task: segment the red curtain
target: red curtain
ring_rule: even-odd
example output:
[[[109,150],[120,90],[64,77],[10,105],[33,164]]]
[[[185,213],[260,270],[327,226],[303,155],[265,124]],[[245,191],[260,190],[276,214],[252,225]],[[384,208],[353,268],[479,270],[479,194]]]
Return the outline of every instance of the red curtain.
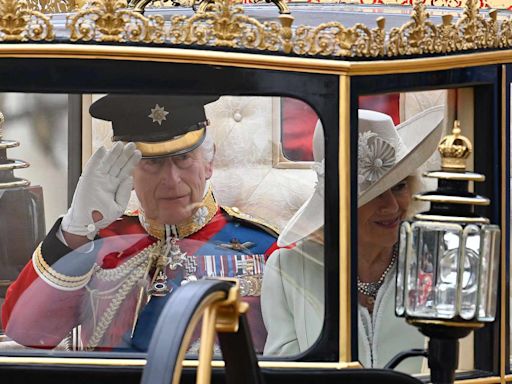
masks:
[[[315,126],[318,118],[314,110],[307,104],[301,100],[290,98],[282,98],[281,105],[281,137],[283,154],[288,159],[292,161],[309,161],[313,160],[312,151],[312,139]],[[359,108],[373,110],[385,113],[391,116],[395,124],[400,123],[399,102],[399,93],[387,94],[365,96],[359,97]]]

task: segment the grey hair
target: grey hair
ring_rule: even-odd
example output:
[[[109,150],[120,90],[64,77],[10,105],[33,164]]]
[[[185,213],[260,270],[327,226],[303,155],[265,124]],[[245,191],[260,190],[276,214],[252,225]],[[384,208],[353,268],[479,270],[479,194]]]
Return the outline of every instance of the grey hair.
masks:
[[[209,130],[212,128],[206,128],[205,133],[205,137],[202,144],[201,144],[199,148],[200,148],[203,156],[203,158],[206,162],[210,162],[213,161],[215,153],[215,145],[213,137]]]

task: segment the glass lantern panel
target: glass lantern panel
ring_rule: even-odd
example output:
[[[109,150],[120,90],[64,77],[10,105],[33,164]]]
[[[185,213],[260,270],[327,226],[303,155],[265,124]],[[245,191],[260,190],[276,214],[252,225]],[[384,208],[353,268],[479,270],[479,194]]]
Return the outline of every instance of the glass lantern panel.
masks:
[[[489,322],[495,320],[499,271],[500,241],[500,230],[498,226],[494,225],[482,225],[481,256],[480,271],[480,280],[478,294],[478,321],[484,321]]]
[[[437,318],[453,318],[457,313],[458,289],[458,283],[460,251],[460,247],[462,232],[462,227],[459,225],[443,223],[438,223],[436,251],[438,263],[435,280],[435,306]]]
[[[397,267],[396,299],[395,311],[397,316],[402,316],[405,311],[404,301],[405,275],[404,273],[405,269],[406,255],[410,246],[412,234],[411,229],[409,222],[405,221],[401,224],[400,228],[399,253]]]
[[[417,258],[418,260],[417,251],[417,245],[420,240],[420,230],[417,226],[417,223],[413,223],[411,227],[412,237],[411,245],[407,249],[408,251],[406,255],[405,284],[406,289],[405,292],[405,305],[406,313],[410,315],[416,313],[417,301],[416,295],[417,289]]]
[[[412,223],[412,240],[411,251],[408,255],[407,276],[408,276],[406,298],[407,296],[407,313],[412,316],[427,318],[451,318],[455,316],[457,305],[457,297],[459,254],[460,240],[462,233],[462,226],[454,224],[423,221]]]
[[[480,227],[472,224],[465,227],[463,233],[463,247],[461,250],[461,260],[459,273],[460,285],[460,306],[459,313],[462,318],[468,320],[473,319],[476,313],[478,286],[478,281],[480,258]]]
[[[428,222],[417,222],[412,224],[413,232],[413,239],[409,256],[411,260],[408,266],[408,285],[409,289],[407,293],[408,300],[410,303],[408,314],[420,317],[431,317],[435,314],[433,304],[433,276],[435,259],[431,256],[435,253],[438,235],[435,227],[432,227],[432,223]]]

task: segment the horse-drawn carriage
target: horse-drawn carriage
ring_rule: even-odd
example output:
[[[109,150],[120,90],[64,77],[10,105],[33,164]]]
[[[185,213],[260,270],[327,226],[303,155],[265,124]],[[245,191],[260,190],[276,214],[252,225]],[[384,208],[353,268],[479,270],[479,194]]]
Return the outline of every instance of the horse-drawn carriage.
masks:
[[[242,5],[223,0],[190,4],[179,1],[150,3],[97,0],[86,3],[0,0],[0,110],[5,116],[0,137],[0,273],[5,296],[26,263],[33,268],[33,281],[14,305],[7,294],[0,354],[0,372],[10,382],[139,382],[180,381],[215,382],[405,382],[430,381],[443,382],[456,370],[457,382],[503,383],[511,380],[509,350],[510,95],[512,76],[512,20],[507,10],[490,10],[473,0],[458,5],[428,6],[419,0],[410,5],[306,4],[275,1],[276,5]],[[214,191],[215,205],[238,232],[236,236],[192,240],[176,265],[184,269],[152,330],[153,341],[143,349],[121,347],[126,334],[107,337],[119,313],[130,313],[128,339],[133,339],[150,287],[142,282],[158,268],[157,254],[147,268],[124,269],[115,260],[141,240],[139,232],[123,236],[103,236],[101,262],[73,251],[57,263],[47,245],[39,245],[59,215],[65,214],[87,160],[103,145],[111,149],[112,126],[93,106],[107,95],[120,97],[123,122],[129,120],[146,98],[154,104],[131,134],[149,137],[186,108],[171,108],[153,100],[201,100],[206,130],[216,149],[207,191]],[[379,361],[374,350],[369,363],[363,356],[358,303],[358,234],[361,137],[357,131],[362,109],[386,113],[395,128],[434,111],[441,115],[437,137],[431,136],[424,124],[417,124],[409,139],[434,141],[453,132],[451,145],[461,145],[467,168],[453,169],[434,153],[417,172],[431,171],[421,184],[423,189],[417,198],[416,216],[400,227],[401,247],[394,262],[399,287],[386,309],[401,316],[398,321],[415,325],[435,343],[417,346],[404,333],[399,348],[388,342],[379,344]],[[319,268],[311,291],[306,283],[300,292],[319,330],[307,335],[307,346],[292,353],[268,354],[269,320],[260,318],[263,298],[278,294],[271,289],[261,290],[276,238],[318,187],[320,178],[325,181],[316,212],[321,220],[322,248],[311,256]],[[325,169],[319,174],[313,136],[320,125]],[[145,229],[136,193],[131,194],[126,217],[139,218]],[[194,211],[195,224],[203,227],[212,217],[207,204]],[[66,301],[54,306],[60,296],[49,296],[53,291],[80,296],[81,304],[73,307]],[[384,165],[381,157],[372,160],[370,173]],[[239,238],[240,227],[252,231],[247,239]],[[420,363],[407,367],[408,356]],[[149,283],[158,288],[158,274]],[[195,328],[203,315],[202,332]],[[226,282],[202,278],[225,277]],[[390,359],[403,349],[402,358]],[[131,294],[136,305],[126,304]],[[459,142],[461,131],[468,141]]]

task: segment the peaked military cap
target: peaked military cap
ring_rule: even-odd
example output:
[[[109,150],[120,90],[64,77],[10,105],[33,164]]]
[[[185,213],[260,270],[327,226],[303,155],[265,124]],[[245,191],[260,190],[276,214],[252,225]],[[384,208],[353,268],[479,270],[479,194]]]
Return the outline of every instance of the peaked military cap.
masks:
[[[218,96],[189,96],[167,95],[132,95],[110,94],[93,103],[89,108],[90,115],[96,118],[112,122],[113,134],[112,141],[134,142],[144,157],[155,157],[179,155],[190,151],[198,147],[204,140],[207,127],[209,123],[206,117],[204,106],[218,99]]]

